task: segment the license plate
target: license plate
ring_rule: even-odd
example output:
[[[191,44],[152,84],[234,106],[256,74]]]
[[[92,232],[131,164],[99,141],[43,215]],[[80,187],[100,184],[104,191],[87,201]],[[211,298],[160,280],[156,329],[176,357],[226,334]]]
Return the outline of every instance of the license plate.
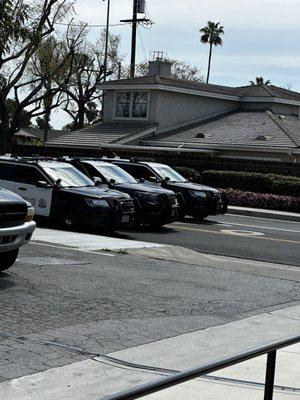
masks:
[[[130,222],[130,216],[128,215],[124,215],[126,216],[122,216],[122,223],[126,223]]]

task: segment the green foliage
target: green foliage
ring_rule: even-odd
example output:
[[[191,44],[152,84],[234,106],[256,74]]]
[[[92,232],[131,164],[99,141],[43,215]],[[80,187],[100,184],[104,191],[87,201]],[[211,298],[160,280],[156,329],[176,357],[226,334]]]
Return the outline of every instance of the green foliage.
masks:
[[[18,114],[19,124],[20,128],[27,128],[32,126],[31,119],[31,114],[25,110],[22,110],[18,112]],[[8,113],[9,120],[11,120],[16,112],[17,112],[17,106],[18,108],[17,102],[13,99],[7,99],[6,102],[6,106]]]
[[[293,176],[287,176],[272,174],[253,173],[229,171],[215,171],[211,170],[202,172],[201,182],[205,184],[221,188],[228,188],[253,192],[260,193],[266,193],[279,195],[300,197],[300,178]]]

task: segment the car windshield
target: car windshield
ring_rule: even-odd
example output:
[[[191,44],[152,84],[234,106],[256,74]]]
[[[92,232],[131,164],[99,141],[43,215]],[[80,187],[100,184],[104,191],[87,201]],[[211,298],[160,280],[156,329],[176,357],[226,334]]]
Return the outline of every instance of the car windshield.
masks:
[[[152,165],[152,167],[159,176],[163,179],[168,178],[173,182],[187,182],[187,180],[172,168],[166,165]]]
[[[109,182],[113,179],[117,184],[126,183],[137,183],[136,179],[135,179],[129,174],[121,168],[115,165],[109,164],[106,165],[98,163],[93,163],[93,165],[106,180],[108,182]]]
[[[60,187],[81,187],[94,186],[93,181],[88,178],[82,173],[75,168],[71,166],[63,166],[65,167],[58,166],[44,167],[45,172],[55,181],[60,180]]]

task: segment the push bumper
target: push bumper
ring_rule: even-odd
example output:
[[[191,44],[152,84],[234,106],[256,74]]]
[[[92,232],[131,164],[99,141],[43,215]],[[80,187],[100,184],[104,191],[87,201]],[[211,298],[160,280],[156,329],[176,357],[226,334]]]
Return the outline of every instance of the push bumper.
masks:
[[[4,228],[0,228],[0,253],[10,251],[17,249],[25,244],[29,242],[36,227],[36,223],[33,221],[29,221],[31,222],[26,222],[22,225],[14,227]]]

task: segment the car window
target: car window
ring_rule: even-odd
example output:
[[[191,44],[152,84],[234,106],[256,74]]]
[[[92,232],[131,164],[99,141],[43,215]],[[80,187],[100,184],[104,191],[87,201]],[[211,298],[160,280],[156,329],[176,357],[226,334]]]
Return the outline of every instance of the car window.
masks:
[[[0,164],[0,179],[3,180],[15,182],[20,178],[21,170],[20,171],[20,166],[15,164],[1,163]]]
[[[17,179],[16,178],[16,182],[21,182],[25,184],[34,185],[36,185],[38,181],[46,181],[46,179],[44,175],[36,168],[31,166],[25,166],[23,165],[18,167],[20,167],[20,173]]]
[[[74,167],[70,165],[68,166],[50,166],[44,167],[45,171],[51,179],[55,182],[60,180],[59,186],[63,187],[81,187],[94,186],[93,180],[91,180],[81,172]]]
[[[137,181],[130,174],[120,167],[116,165],[112,164],[103,164],[95,162],[93,165],[100,175],[100,177],[104,177],[107,182],[109,182],[113,179],[117,184],[120,183],[136,183]]]
[[[119,166],[126,171],[135,178],[138,179],[143,178],[146,180],[153,181],[157,180],[154,172],[150,170],[147,166],[138,165],[126,164],[118,163]]]

